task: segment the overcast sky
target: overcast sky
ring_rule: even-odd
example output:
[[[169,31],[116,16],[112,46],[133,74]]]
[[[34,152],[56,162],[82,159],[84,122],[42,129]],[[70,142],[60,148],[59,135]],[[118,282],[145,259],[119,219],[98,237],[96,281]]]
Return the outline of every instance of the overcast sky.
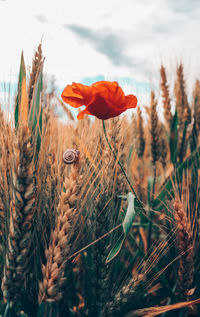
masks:
[[[17,80],[21,52],[23,48],[27,68],[31,65],[33,54],[42,38],[43,52],[46,57],[44,70],[50,76],[55,75],[57,85],[60,90],[73,81],[89,84],[98,80],[117,80],[127,93],[136,92],[141,103],[146,102],[145,95],[153,86],[158,84],[159,67],[162,61],[168,69],[169,81],[173,79],[176,63],[180,60],[184,62],[186,75],[190,84],[196,77],[200,78],[200,0],[74,0],[58,0],[54,1],[48,0],[0,0],[0,28],[1,32],[0,69],[0,82],[12,82],[14,87]]]

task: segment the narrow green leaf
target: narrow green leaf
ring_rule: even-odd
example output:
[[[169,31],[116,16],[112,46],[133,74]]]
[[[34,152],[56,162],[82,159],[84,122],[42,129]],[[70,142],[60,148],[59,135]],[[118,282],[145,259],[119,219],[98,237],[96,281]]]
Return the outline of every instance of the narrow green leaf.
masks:
[[[186,136],[188,124],[187,121],[186,121],[184,125],[183,135],[182,138],[180,147],[179,156],[180,162],[182,163],[184,159],[183,155],[184,155],[186,151],[184,149],[185,146],[187,146],[187,144],[185,144],[186,140]]]
[[[176,164],[177,160],[178,146],[178,118],[177,111],[176,111],[172,119],[170,133],[170,146],[171,162],[174,164]]]
[[[43,87],[43,79],[42,66],[41,68],[37,78],[34,88],[31,106],[30,108],[29,119],[29,125],[31,128],[33,133],[35,146],[35,155],[34,159],[36,163],[37,162],[39,150],[40,150],[41,139],[42,125],[42,116],[41,99],[41,95]]]
[[[191,135],[190,142],[190,148],[191,152],[195,151],[197,147],[197,134],[196,121],[194,121]]]
[[[200,167],[199,156],[200,158],[200,146],[197,150],[192,153],[191,154],[185,161],[178,166],[175,173],[174,172],[169,176],[167,180],[162,187],[161,191],[160,192],[156,198],[153,203],[153,208],[157,210],[158,211],[162,208],[166,198],[169,198],[173,193],[172,188],[173,190],[173,184],[177,181],[180,183],[182,179],[183,171],[189,169],[190,169],[193,165],[196,170]]]
[[[127,161],[127,165],[130,166],[131,159],[134,148],[132,144],[129,149],[129,151]]]
[[[152,206],[151,205],[152,201],[151,203],[152,198],[151,196],[152,190],[154,179],[152,176],[149,176],[148,179],[148,183],[147,187],[148,191],[147,194],[148,206]]]
[[[106,262],[107,263],[114,259],[119,253],[128,234],[132,226],[135,216],[135,197],[130,191],[127,195],[128,205],[127,211],[124,219],[122,223],[123,232],[118,239],[114,246],[109,253],[107,257]]]
[[[55,302],[42,302],[39,307],[38,309],[37,316],[38,317],[58,317],[59,315],[59,311],[58,304]]]
[[[17,317],[16,312],[15,314],[14,306],[10,306],[9,302],[7,305],[4,313],[4,317]]]
[[[135,200],[135,196],[130,192],[127,194],[128,206],[127,211],[123,222],[122,224],[124,231],[126,237],[131,228],[135,217],[135,208],[134,204]]]
[[[19,120],[19,106],[21,102],[22,90],[22,83],[25,78],[26,80],[26,71],[24,59],[23,52],[22,50],[21,57],[20,68],[19,72],[18,85],[17,94],[15,104],[15,126],[16,130],[18,128]]]
[[[38,122],[39,122],[40,106],[41,93],[43,88],[43,80],[42,67],[38,75],[36,83],[34,87],[33,95],[32,100],[29,117],[29,126],[31,126],[33,131],[34,131]]]
[[[106,263],[108,263],[114,259],[119,253],[125,240],[125,237],[124,232],[118,239],[116,243],[109,253],[106,260]]]

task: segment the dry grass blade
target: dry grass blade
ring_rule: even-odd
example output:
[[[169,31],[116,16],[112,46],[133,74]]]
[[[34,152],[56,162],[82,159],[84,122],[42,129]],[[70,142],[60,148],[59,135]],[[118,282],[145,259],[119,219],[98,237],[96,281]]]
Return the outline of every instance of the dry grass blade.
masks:
[[[170,311],[187,307],[194,305],[196,305],[200,303],[200,299],[197,299],[192,301],[180,302],[175,304],[162,306],[158,307],[154,307],[139,309],[137,310],[127,314],[126,317],[153,317],[162,314],[162,313]]]
[[[66,106],[62,100],[57,97],[57,99],[59,103],[62,107],[64,111],[70,120],[74,121],[74,117],[71,112]]]

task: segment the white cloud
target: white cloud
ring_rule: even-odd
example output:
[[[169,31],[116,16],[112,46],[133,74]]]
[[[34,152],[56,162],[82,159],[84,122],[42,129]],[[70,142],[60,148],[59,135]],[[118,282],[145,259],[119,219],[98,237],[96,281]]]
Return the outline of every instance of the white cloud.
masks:
[[[156,0],[152,1],[146,0],[103,0],[99,1],[89,0],[66,1],[62,0],[53,1],[43,0],[28,1],[24,0],[9,0],[0,2],[0,19],[1,37],[0,81],[8,81],[17,82],[21,51],[23,48],[26,65],[31,65],[33,53],[42,39],[44,56],[46,56],[45,65],[45,70],[49,75],[54,74],[58,85],[63,88],[68,82],[79,81],[86,77],[94,78],[98,75],[103,75],[105,79],[110,80],[124,78],[132,78],[137,82],[149,83],[154,85],[158,83],[159,68],[161,61],[174,72],[172,68],[180,58],[184,62],[186,74],[191,82],[193,77],[200,76],[199,52],[200,44],[196,32],[200,27],[200,5],[198,1],[194,0],[193,5],[189,5],[186,0],[173,1],[169,0]],[[80,33],[70,30],[70,25],[89,32],[90,37],[80,37]],[[134,88],[141,92],[141,86],[128,82],[122,85],[128,90]],[[69,27],[64,29],[63,24]]]

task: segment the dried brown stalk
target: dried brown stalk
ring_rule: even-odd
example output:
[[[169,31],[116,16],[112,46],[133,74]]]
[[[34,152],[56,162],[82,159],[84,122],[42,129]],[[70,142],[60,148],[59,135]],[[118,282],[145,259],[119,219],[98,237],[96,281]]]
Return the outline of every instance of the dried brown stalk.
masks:
[[[124,192],[126,187],[126,182],[123,174],[117,162],[118,159],[123,166],[125,170],[127,170],[126,161],[126,151],[128,143],[127,137],[127,132],[126,130],[127,124],[118,117],[108,120],[108,126],[107,133],[109,141],[117,157],[116,161],[113,155],[105,140],[105,143],[103,149],[103,163],[104,168],[102,170],[104,175],[103,176],[104,180],[105,170],[106,167],[106,175],[107,185],[111,195],[113,191],[115,194]]]
[[[62,100],[57,97],[57,99],[59,103],[62,107],[64,111],[70,120],[74,121],[74,115],[73,117],[71,110],[70,112],[70,108],[69,110],[66,105]]]

